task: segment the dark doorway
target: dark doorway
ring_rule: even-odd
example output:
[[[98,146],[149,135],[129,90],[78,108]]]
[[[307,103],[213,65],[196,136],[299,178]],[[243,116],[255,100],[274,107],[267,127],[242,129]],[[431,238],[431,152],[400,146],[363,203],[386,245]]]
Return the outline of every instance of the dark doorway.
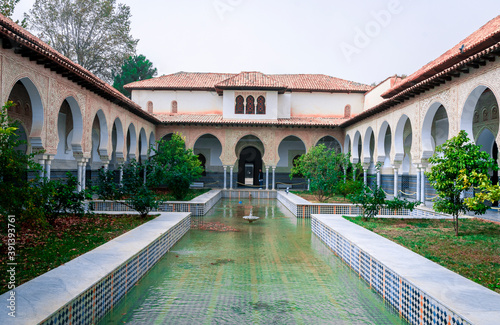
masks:
[[[201,165],[201,166],[203,169],[202,176],[206,176],[206,159],[204,155],[202,154],[198,154],[198,160],[200,161]]]
[[[245,182],[245,165],[253,165],[253,185],[259,185],[259,172],[262,168],[262,159],[260,151],[255,148],[250,146],[243,149],[240,154],[238,168],[238,186],[244,186]]]

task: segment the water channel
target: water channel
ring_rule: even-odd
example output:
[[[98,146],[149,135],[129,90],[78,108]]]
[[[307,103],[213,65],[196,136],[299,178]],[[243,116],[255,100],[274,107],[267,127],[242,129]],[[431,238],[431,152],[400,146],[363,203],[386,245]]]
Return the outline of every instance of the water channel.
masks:
[[[164,256],[114,308],[99,324],[337,324],[405,324],[393,310],[319,240],[312,234],[309,220],[296,218],[276,200],[221,200],[205,217],[192,217],[192,229]],[[242,218],[250,213],[261,218],[251,224]]]

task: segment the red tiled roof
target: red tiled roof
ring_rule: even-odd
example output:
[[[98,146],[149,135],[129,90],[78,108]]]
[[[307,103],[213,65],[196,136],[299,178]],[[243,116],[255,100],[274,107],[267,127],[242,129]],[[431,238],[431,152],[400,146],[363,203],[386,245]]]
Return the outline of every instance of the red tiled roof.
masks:
[[[0,35],[4,40],[4,49],[8,46],[6,39],[11,39],[16,44],[16,53],[36,59],[39,64],[49,65],[58,73],[68,75],[68,78],[74,82],[78,82],[80,85],[97,94],[152,122],[158,122],[154,116],[142,110],[140,106],[97,77],[89,71],[58,52],[37,37],[33,35],[25,29],[15,23],[10,19],[0,14]]]
[[[174,115],[162,114],[157,114],[156,117],[165,124],[188,124],[229,125],[233,124],[242,125],[265,125],[298,126],[325,126],[332,127],[337,126],[345,120],[344,118],[329,118],[307,117],[293,117],[284,119],[270,120],[239,119],[224,119],[222,115],[211,114],[197,115],[182,115],[178,114]]]
[[[500,40],[500,15],[491,20],[483,26],[436,59],[421,68],[406,78],[401,80],[390,89],[381,95],[385,98],[389,98],[418,83],[441,72],[459,62],[491,46]]]
[[[214,88],[219,89],[278,89],[282,89],[286,88],[286,85],[282,84],[274,79],[260,72],[242,72],[229,78],[216,84]]]
[[[373,87],[359,83],[321,74],[279,74],[275,75],[270,75],[276,80],[287,85],[289,89],[297,91],[327,91],[325,92],[338,91],[366,92],[372,89]]]
[[[236,74],[218,73],[201,73],[181,72],[140,81],[129,83],[123,87],[130,90],[135,89],[157,89],[172,90],[176,89],[183,90],[214,90],[214,85],[235,75]]]
[[[285,88],[292,91],[312,91],[335,92],[366,92],[373,88],[370,86],[325,75],[319,74],[290,74],[266,75],[259,72],[244,72],[237,74],[177,72],[177,73],[146,80],[139,81],[125,85],[125,88],[131,90],[135,89],[176,90],[212,90],[232,87],[241,89],[250,88],[281,89]]]

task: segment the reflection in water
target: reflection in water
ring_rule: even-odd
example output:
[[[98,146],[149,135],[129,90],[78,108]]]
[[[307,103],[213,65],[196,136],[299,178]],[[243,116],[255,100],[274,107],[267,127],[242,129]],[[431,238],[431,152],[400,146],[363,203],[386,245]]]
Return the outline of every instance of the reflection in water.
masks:
[[[106,324],[130,323],[135,324],[402,324],[398,316],[384,306],[384,302],[322,243],[311,232],[309,219],[297,219],[276,200],[242,200],[223,200],[212,209],[206,217],[192,217],[192,228],[123,299],[101,323]],[[252,207],[254,214],[262,218],[251,224],[241,218],[249,213]]]

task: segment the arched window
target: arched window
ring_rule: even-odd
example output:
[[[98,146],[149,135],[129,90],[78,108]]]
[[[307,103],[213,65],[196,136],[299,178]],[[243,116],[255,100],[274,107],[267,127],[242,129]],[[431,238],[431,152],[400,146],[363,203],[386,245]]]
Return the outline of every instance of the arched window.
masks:
[[[177,109],[177,101],[173,100],[175,101],[172,101],[171,106],[171,113],[176,114],[178,110]]]
[[[248,96],[246,100],[246,114],[255,114],[255,100],[253,96]]]
[[[347,118],[351,116],[351,107],[350,105],[346,105],[344,111],[344,117]]]
[[[266,114],[266,109],[265,100],[264,96],[259,96],[257,100],[257,114]]]
[[[235,114],[244,114],[244,100],[243,96],[240,95],[236,97],[235,112]]]
[[[147,104],[147,109],[148,113],[153,113],[153,103],[152,101],[148,101]]]

